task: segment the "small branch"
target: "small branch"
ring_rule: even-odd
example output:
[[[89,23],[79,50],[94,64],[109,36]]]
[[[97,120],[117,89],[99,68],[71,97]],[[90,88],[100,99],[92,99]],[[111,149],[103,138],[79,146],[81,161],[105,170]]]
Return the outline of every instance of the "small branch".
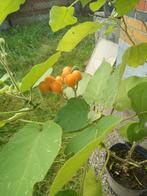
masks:
[[[133,171],[133,174],[136,180],[139,185],[145,188],[142,183],[141,183],[137,177],[134,173]]]
[[[98,177],[98,179],[102,179],[101,178],[105,170],[109,160],[110,156],[110,152],[111,151],[107,150],[107,157],[105,162],[100,173]]]
[[[145,164],[147,163],[147,160],[146,160],[139,162],[140,165]]]
[[[33,111],[33,109],[26,109],[28,110],[24,110],[20,111],[21,110],[16,111],[12,111],[0,112],[0,115],[15,114],[18,113],[22,113],[26,112]]]
[[[19,121],[27,123],[33,123],[41,125],[45,124],[43,122],[31,121],[32,120],[19,119]]]
[[[133,142],[133,144],[130,149],[128,153],[127,159],[130,160],[131,160],[132,156],[133,153],[136,147],[137,143],[135,142]]]
[[[69,8],[73,6],[78,2],[79,2],[79,0],[75,0],[68,8]]]

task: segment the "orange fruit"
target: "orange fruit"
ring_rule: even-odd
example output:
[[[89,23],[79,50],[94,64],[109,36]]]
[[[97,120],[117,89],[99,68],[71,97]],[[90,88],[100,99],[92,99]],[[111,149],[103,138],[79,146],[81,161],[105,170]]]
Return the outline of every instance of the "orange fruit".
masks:
[[[63,81],[64,81],[62,76],[57,76],[56,79],[56,81],[59,81],[62,85]]]
[[[76,79],[78,81],[82,79],[82,75],[80,71],[78,70],[74,70],[72,73],[73,75]]]
[[[77,81],[74,75],[72,73],[68,75],[67,75],[64,80],[66,85],[70,87],[74,87],[75,86]]]
[[[52,92],[57,93],[61,93],[62,91],[62,86],[61,82],[57,81],[55,81],[51,84],[51,88]]]
[[[49,85],[50,84],[55,81],[55,78],[53,76],[49,76],[45,78],[45,83],[46,81]]]
[[[62,72],[62,76],[63,78],[67,76],[67,75],[72,73],[72,68],[68,66],[64,67],[64,68]]]
[[[44,81],[39,84],[39,88],[42,93],[46,93],[49,92],[50,88],[48,84],[49,83],[47,83]]]

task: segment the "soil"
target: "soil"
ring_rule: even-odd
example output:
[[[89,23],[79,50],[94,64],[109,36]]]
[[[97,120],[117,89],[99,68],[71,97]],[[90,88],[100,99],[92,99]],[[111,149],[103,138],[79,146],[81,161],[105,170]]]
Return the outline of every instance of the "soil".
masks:
[[[110,173],[110,174],[114,179],[116,181],[120,184],[130,189],[139,190],[146,189],[147,187],[147,163],[143,165],[141,166],[143,167],[138,168],[131,165],[125,165],[124,162],[118,160],[111,156],[108,163],[107,167]],[[111,151],[115,152],[115,154],[123,159],[125,159],[128,154],[128,151],[130,147],[124,144],[120,144],[122,145],[116,145],[111,148]],[[134,151],[132,155],[132,159],[136,162],[138,162],[143,161],[147,159],[143,153],[141,153],[140,148],[137,147]],[[147,156],[147,151],[146,154]]]

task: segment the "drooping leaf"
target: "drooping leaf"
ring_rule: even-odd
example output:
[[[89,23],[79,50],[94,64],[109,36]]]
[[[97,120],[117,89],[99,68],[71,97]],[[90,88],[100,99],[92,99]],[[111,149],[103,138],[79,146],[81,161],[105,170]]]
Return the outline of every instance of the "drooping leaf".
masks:
[[[116,0],[115,2],[114,0],[114,5],[116,9],[116,10],[120,16],[122,16],[127,13],[133,10],[139,1],[140,0],[128,0],[130,1],[126,0]]]
[[[95,2],[90,3],[90,9],[94,12],[98,10],[105,4],[106,0],[98,0]]]
[[[88,159],[90,155],[93,151],[103,140],[107,135],[108,134],[120,123],[121,119],[122,118],[114,116],[110,115],[112,116],[107,116],[103,118],[99,121],[99,126],[98,130],[99,130],[97,134],[97,138],[93,140],[93,141],[80,151],[68,160],[65,163],[61,168],[57,174],[53,183],[51,187],[49,196],[53,196],[70,180],[76,173],[80,168],[81,166],[85,164]]]
[[[78,196],[78,194],[73,190],[70,189],[68,190],[59,191],[55,196]]]
[[[74,153],[74,154],[76,153],[87,145],[93,140],[95,139],[96,135],[97,127],[95,126],[91,126],[87,128],[71,139],[71,140],[67,145],[65,151],[65,153]]]
[[[17,133],[15,135],[9,142],[9,143],[4,146],[0,152],[0,191],[1,195],[6,196],[31,196],[33,188],[34,183],[42,180],[56,157],[61,145],[61,139],[62,131],[60,127],[56,123],[52,122],[47,122],[42,126],[33,123],[27,125],[21,130]]]
[[[70,98],[72,99],[68,100],[67,104],[60,108],[55,119],[55,122],[59,124],[63,129],[63,131],[68,132],[75,131],[80,129],[86,126],[88,122],[89,105],[86,103],[84,99],[80,98]]]
[[[66,34],[63,37],[59,43],[58,47],[57,48],[58,51],[69,52],[77,46],[82,39],[83,39],[88,35],[93,33],[102,26],[101,24],[94,22],[84,22],[82,23],[81,23],[75,26],[68,30]]]
[[[130,77],[126,79],[121,81],[121,84],[120,84],[118,93],[116,99],[115,98],[114,108],[119,111],[123,111],[129,109],[131,109],[131,102],[128,96],[128,94],[129,90],[136,86],[140,83],[145,82],[147,82],[147,77],[141,78],[142,77],[133,76],[131,77]]]
[[[145,65],[144,64],[147,59],[147,43],[143,43],[133,46],[129,47],[125,52],[123,56],[123,60],[122,64],[128,65],[132,67],[137,67],[141,65]]]
[[[50,19],[49,24],[54,32],[55,32],[69,25],[71,25],[77,22],[77,18],[73,16],[74,12],[74,7],[57,6],[53,6],[51,9],[50,14]]]
[[[92,0],[80,0],[81,3],[83,7],[84,7]]]
[[[128,138],[130,142],[137,141],[137,142],[140,141],[146,137],[147,137],[147,128],[143,125],[145,124],[139,123],[134,123],[130,125],[127,130],[127,138]]]
[[[147,122],[147,82],[146,82],[138,84],[136,87],[135,87],[131,89],[128,93],[128,95],[131,101],[131,105],[133,109],[137,114],[140,120],[140,122],[145,122],[143,123]]]
[[[107,83],[107,81],[111,74],[112,69],[110,64],[105,61],[103,61],[103,62],[96,72],[92,78],[89,82],[85,91],[84,96],[84,97],[87,102],[87,103],[92,104],[95,102],[95,103],[99,103],[101,92],[102,94],[103,90]]]
[[[38,81],[43,74],[51,67],[57,62],[61,54],[62,53],[58,52],[56,53],[49,58],[49,59],[44,62],[40,64],[38,64],[34,66],[33,67],[29,73],[22,79],[21,90],[22,92],[30,90],[30,88],[34,85],[36,81]]]
[[[94,169],[89,169],[89,170],[86,174],[84,181],[83,194],[83,196],[102,196],[102,188],[100,179],[97,183],[96,178],[96,176],[93,170]]]
[[[16,1],[12,0],[1,0],[0,3],[0,25],[2,24],[5,19],[9,14],[14,12],[18,10],[21,4],[22,4],[26,1],[24,0],[14,0]]]

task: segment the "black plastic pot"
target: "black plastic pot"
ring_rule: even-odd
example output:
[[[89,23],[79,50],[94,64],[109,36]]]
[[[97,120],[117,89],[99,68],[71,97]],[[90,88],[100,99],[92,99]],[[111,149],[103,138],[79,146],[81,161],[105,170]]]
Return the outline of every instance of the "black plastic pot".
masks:
[[[111,175],[107,167],[107,170],[108,182],[113,191],[119,196],[147,196],[147,189],[139,190],[135,190],[127,188],[115,181],[115,180]],[[126,143],[126,144],[119,143],[114,145],[109,149],[113,151],[115,151],[113,150],[119,147],[120,148],[127,147],[129,150],[129,144]],[[147,158],[147,150],[141,147],[142,146],[137,146],[136,149],[138,152],[146,158]]]

